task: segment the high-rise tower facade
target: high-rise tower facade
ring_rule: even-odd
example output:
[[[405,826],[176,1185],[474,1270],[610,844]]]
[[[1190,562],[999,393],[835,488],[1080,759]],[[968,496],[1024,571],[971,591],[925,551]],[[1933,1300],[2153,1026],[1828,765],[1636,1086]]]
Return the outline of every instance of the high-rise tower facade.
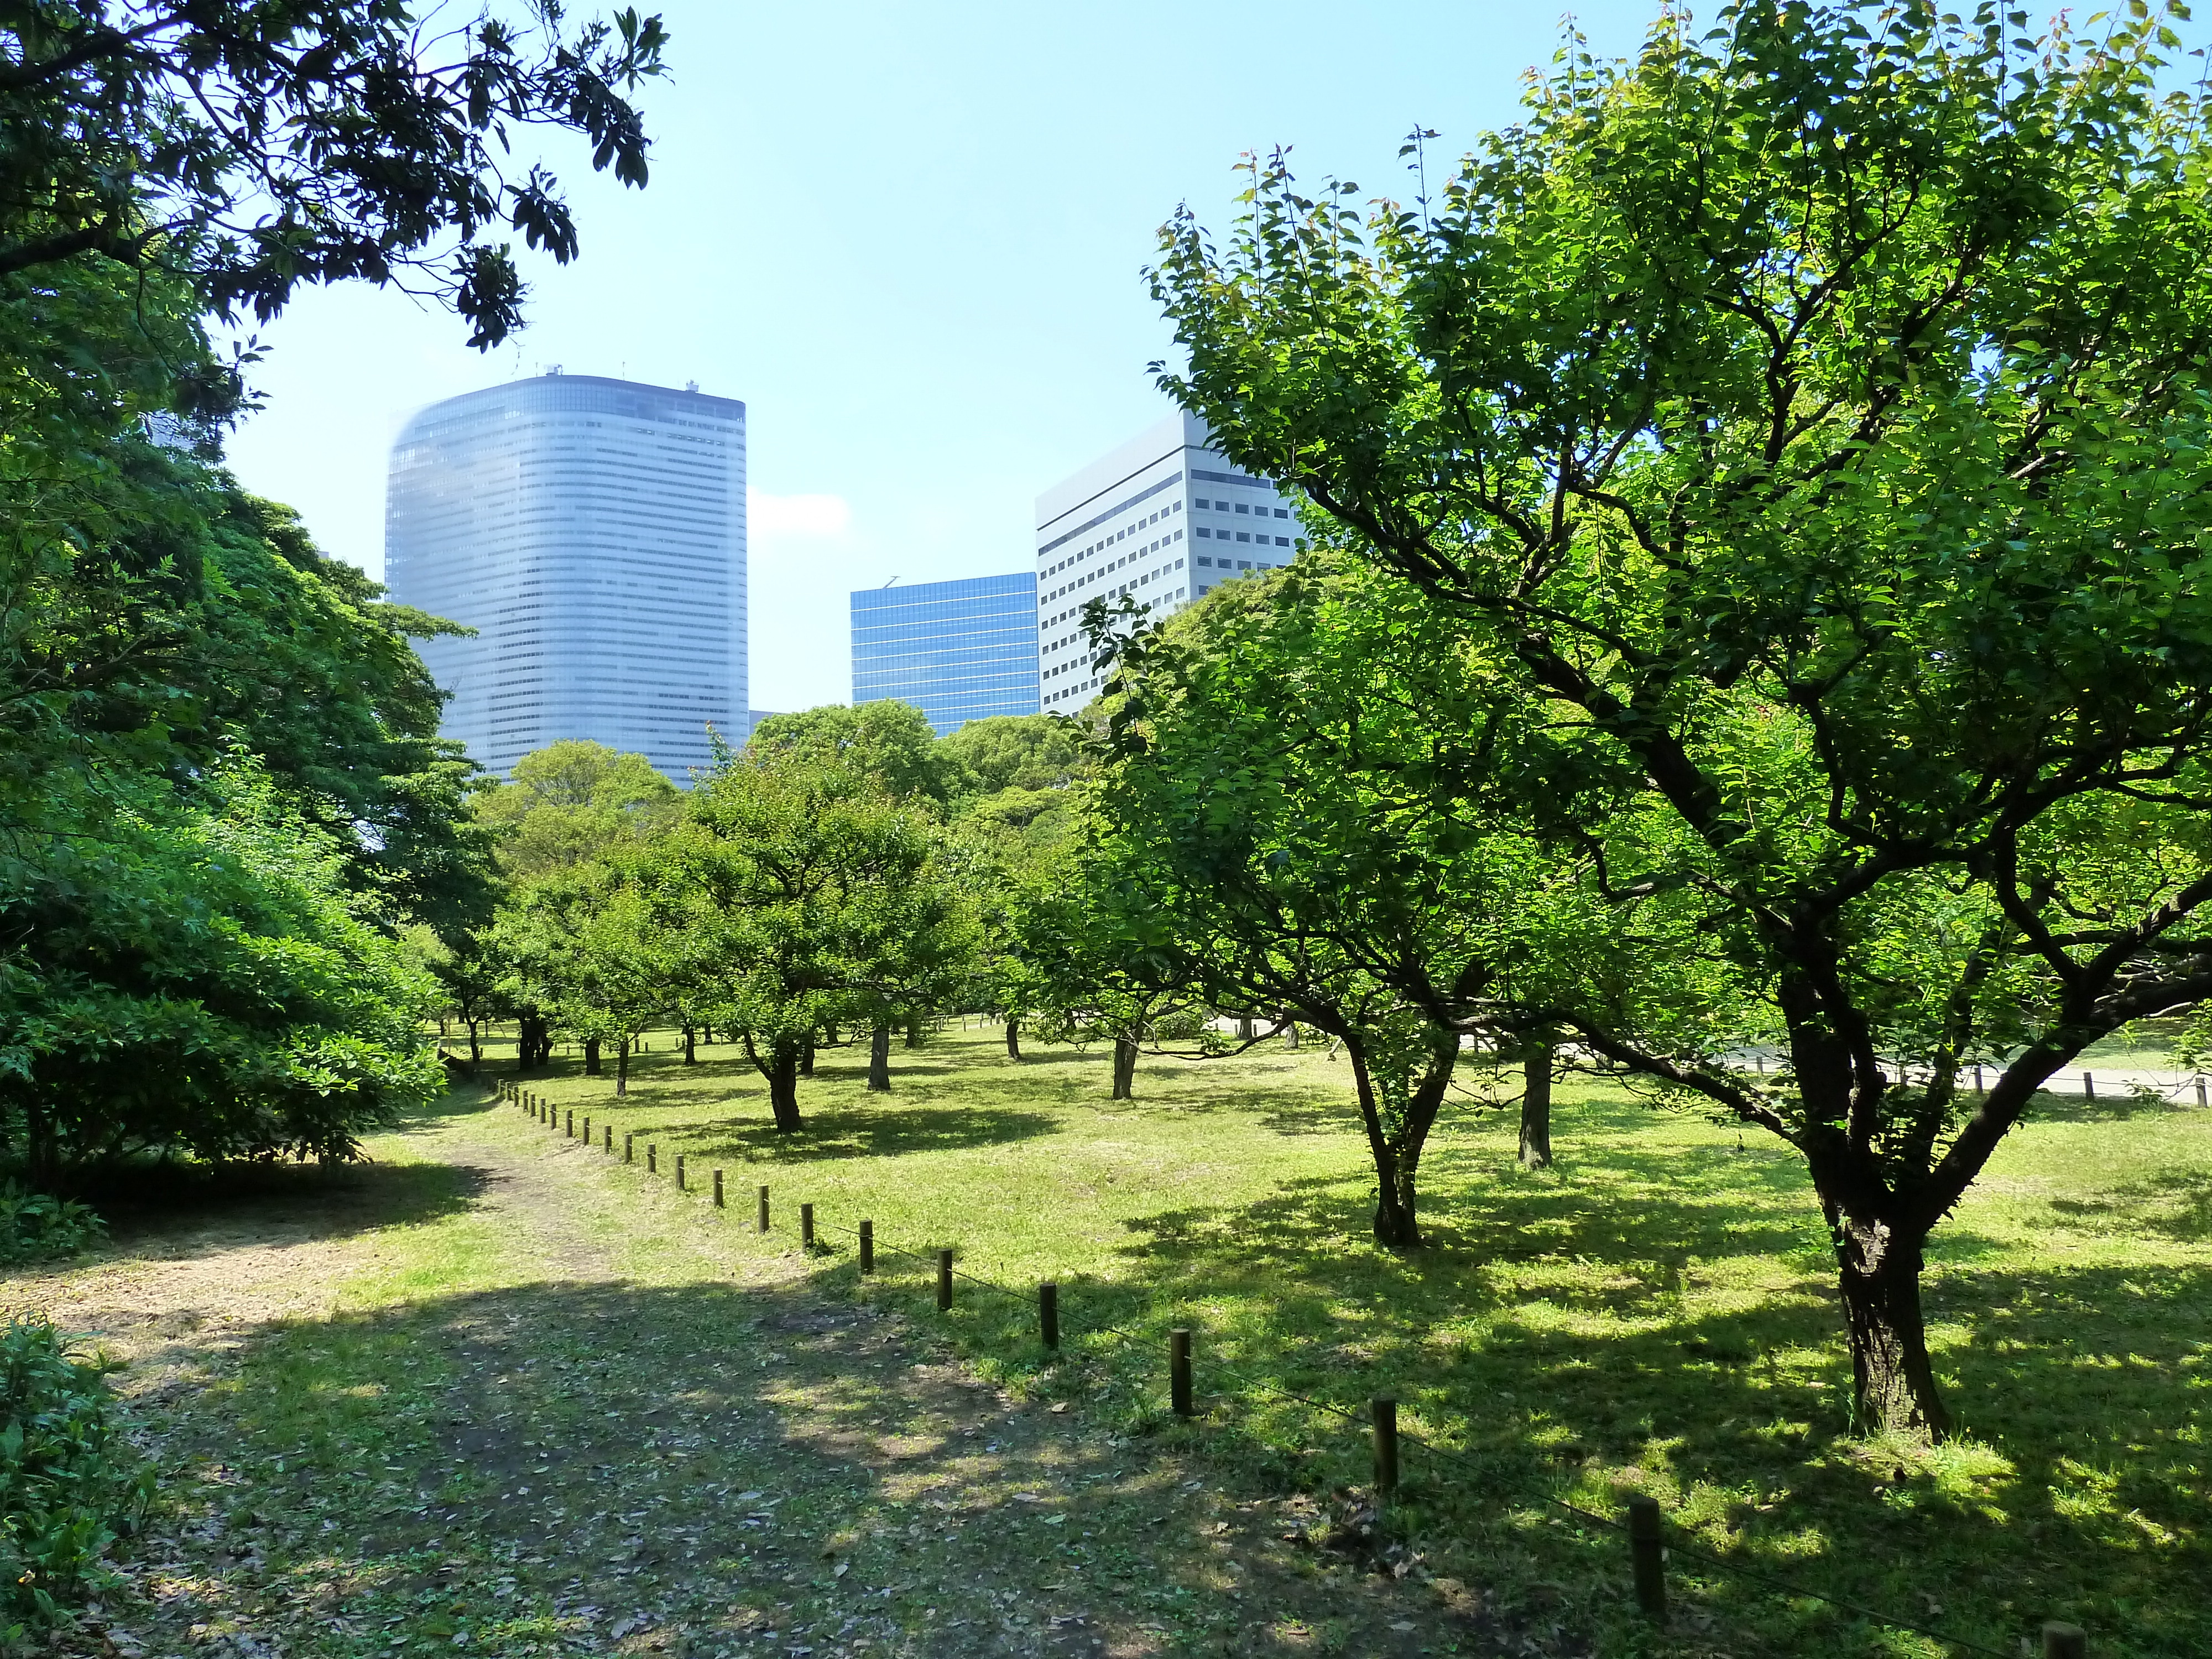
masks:
[[[1096,692],[1099,683],[1079,621],[1087,600],[1129,594],[1155,614],[1171,614],[1226,580],[1289,564],[1295,553],[1298,526],[1292,503],[1264,478],[1242,471],[1211,447],[1209,429],[1194,416],[1178,413],[1043,493],[1036,500],[1038,604],[1042,708],[1048,712],[1073,713]]]
[[[852,701],[856,704],[884,699],[904,700],[921,709],[939,737],[948,735],[972,720],[1039,713],[1036,583],[1030,572],[852,592]]]
[[[711,763],[710,724],[735,746],[748,737],[745,405],[735,400],[609,379],[553,374],[453,398],[420,411],[404,427],[392,450],[387,496],[386,581],[392,599],[473,627],[475,637],[423,641],[420,652],[449,699],[443,727],[487,768],[505,774],[521,756],[560,738],[584,738],[645,754],[672,778]]]

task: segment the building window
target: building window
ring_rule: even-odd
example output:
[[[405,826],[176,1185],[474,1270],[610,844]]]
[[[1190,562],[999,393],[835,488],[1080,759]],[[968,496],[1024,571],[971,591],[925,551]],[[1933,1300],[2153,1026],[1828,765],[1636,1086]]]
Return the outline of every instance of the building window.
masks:
[[[1170,540],[1179,540],[1182,539],[1183,532],[1176,528]]]
[[[1207,498],[1194,498],[1194,507],[1200,508],[1210,508],[1211,503]]]
[[[1273,516],[1279,519],[1286,519],[1289,515],[1287,509],[1278,507],[1273,510]]]
[[[1206,526],[1198,526],[1195,532],[1197,536],[1203,538],[1209,537],[1213,533]]]
[[[1252,568],[1250,561],[1238,561],[1238,568],[1241,569],[1248,569]]]
[[[1239,514],[1248,514],[1250,510],[1247,504],[1239,502],[1235,505],[1235,512]]]
[[[1237,539],[1240,542],[1248,542],[1251,539],[1249,532],[1237,532]]]
[[[1290,544],[1290,538],[1278,536],[1273,538],[1274,545],[1280,547],[1288,547]]]

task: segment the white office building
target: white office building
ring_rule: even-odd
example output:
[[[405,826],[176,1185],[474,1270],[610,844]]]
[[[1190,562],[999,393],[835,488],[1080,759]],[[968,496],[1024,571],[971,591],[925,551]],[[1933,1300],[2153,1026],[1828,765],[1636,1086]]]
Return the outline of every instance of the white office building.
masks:
[[[1209,429],[1197,418],[1178,412],[1040,495],[1036,504],[1042,707],[1048,712],[1073,713],[1099,688],[1079,620],[1088,600],[1129,594],[1154,616],[1170,615],[1225,580],[1288,564],[1297,550],[1298,525],[1291,501],[1267,480],[1240,471],[1208,446]]]
[[[476,636],[422,641],[420,653],[449,699],[443,726],[481,764],[504,775],[520,757],[560,738],[588,739],[645,755],[675,781],[712,762],[710,725],[735,748],[748,738],[745,405],[696,392],[555,373],[438,403],[410,420],[392,448],[387,498],[386,584],[394,599],[471,626]]]

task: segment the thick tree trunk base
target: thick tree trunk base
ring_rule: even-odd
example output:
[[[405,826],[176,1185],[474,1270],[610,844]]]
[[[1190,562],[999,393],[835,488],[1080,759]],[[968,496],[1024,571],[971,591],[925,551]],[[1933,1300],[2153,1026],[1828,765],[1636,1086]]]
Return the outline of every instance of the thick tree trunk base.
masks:
[[[1112,1099],[1125,1100],[1133,1098],[1133,1079],[1138,1056],[1138,1047],[1133,1041],[1118,1038],[1114,1049]]]
[[[1519,1162],[1523,1168],[1533,1170],[1549,1168],[1552,1163],[1551,1126],[1553,1051],[1548,1044],[1530,1050],[1525,1060],[1525,1078],[1519,1137]]]
[[[585,1066],[585,1075],[594,1076],[603,1075],[600,1038],[588,1038],[584,1044]]]
[[[1948,1436],[1952,1426],[1929,1357],[1920,1291],[1923,1239],[1900,1235],[1886,1222],[1863,1223],[1845,1218],[1837,1230],[1840,1289],[1854,1370],[1854,1432],[1863,1436],[1895,1435],[1915,1439],[1940,1440]]]
[[[889,1061],[890,1028],[886,1024],[878,1024],[872,1029],[869,1066],[866,1087],[869,1092],[888,1092],[891,1087]]]
[[[1006,1046],[1009,1059],[1018,1062],[1022,1059],[1019,1040],[1019,1020],[1009,1018],[1006,1024]]]
[[[617,1098],[626,1097],[628,1084],[631,1044],[627,1039],[620,1043],[617,1052],[616,1095]]]

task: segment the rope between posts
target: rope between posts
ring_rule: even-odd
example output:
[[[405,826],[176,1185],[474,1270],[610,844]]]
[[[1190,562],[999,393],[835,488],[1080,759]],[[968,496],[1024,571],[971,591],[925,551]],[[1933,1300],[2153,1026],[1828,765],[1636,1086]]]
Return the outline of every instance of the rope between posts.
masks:
[[[1668,1553],[1784,1595],[1812,1600],[1881,1626],[1921,1635],[1958,1650],[1996,1659],[2016,1659],[2014,1654],[1834,1596],[1692,1547],[1669,1541]],[[1214,1362],[1210,1369],[1253,1393],[1297,1404],[1357,1425],[1370,1422],[1370,1414],[1264,1382],[1224,1363]],[[1523,1497],[1614,1533],[1627,1530],[1622,1520],[1508,1480]],[[1471,1456],[1403,1431],[1396,1438],[1488,1484],[1498,1481],[1497,1471],[1483,1469]],[[1066,1334],[1109,1334],[1133,1347],[1152,1340],[1111,1323],[1062,1321]],[[951,1276],[1025,1306],[1032,1300],[1029,1294],[954,1267]],[[881,1239],[870,1233],[872,1249],[933,1267],[936,1258]],[[858,1231],[816,1218],[815,1230],[859,1240]]]

